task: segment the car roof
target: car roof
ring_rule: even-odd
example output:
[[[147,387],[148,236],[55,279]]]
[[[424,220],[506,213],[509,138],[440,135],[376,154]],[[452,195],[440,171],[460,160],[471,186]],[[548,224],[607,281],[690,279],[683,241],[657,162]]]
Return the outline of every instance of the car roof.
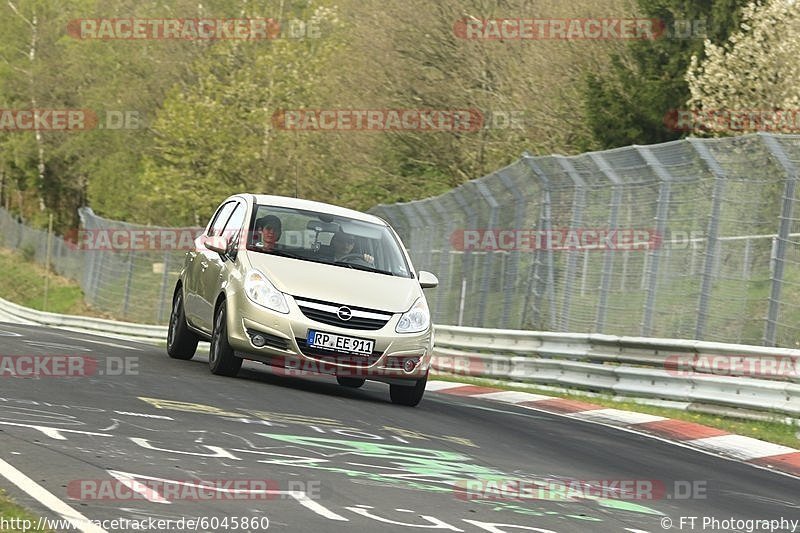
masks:
[[[354,219],[386,226],[386,222],[378,217],[358,211],[326,203],[297,198],[273,195],[255,194],[243,194],[238,196],[249,196],[255,199],[255,203],[261,205],[265,205],[320,212]]]

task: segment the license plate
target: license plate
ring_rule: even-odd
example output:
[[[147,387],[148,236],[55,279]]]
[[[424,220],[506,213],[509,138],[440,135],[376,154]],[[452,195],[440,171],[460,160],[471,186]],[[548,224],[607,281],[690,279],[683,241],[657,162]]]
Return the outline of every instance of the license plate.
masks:
[[[313,330],[309,330],[307,336],[306,342],[309,347],[321,348],[342,353],[365,355],[371,355],[374,348],[374,340],[364,339],[317,331]]]

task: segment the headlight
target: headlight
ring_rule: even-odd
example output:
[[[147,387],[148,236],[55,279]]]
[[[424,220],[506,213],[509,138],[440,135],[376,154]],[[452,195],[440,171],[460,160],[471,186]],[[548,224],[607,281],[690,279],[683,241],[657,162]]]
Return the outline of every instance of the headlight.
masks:
[[[289,314],[289,308],[284,294],[277,290],[264,274],[257,270],[249,270],[245,276],[244,285],[244,290],[249,299],[257,304],[272,310],[285,314]]]
[[[423,299],[418,299],[409,311],[403,314],[400,318],[396,327],[396,332],[401,333],[416,333],[426,330],[430,324],[430,315],[427,305]]]

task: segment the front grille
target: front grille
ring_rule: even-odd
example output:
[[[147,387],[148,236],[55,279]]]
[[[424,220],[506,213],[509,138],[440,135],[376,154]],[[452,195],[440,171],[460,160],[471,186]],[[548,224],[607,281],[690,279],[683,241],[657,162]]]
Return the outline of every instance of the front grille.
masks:
[[[333,351],[315,347],[309,347],[306,338],[296,337],[297,344],[302,354],[308,357],[322,361],[339,364],[344,364],[354,366],[369,366],[375,363],[382,356],[382,352],[373,351],[370,356],[343,354]]]
[[[352,315],[349,320],[342,320],[337,313],[341,305],[313,300],[295,299],[302,313],[309,319],[322,323],[348,329],[365,330],[378,330],[384,327],[392,317],[391,313],[347,306],[351,311]]]

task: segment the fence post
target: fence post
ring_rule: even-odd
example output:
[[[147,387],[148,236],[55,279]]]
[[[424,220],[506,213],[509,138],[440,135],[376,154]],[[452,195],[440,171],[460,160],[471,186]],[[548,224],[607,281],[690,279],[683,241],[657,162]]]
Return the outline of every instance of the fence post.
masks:
[[[437,289],[434,315],[437,320],[442,320],[442,305],[445,300],[449,301],[450,293],[454,290],[452,276],[447,275],[448,290],[446,291],[441,284],[446,272],[452,272],[453,251],[451,248],[451,239],[453,228],[452,218],[439,200],[433,200],[433,208],[439,219],[439,227],[443,227],[444,237],[441,241],[441,247],[439,261],[439,270],[436,274],[440,280],[440,285]]]
[[[484,265],[480,291],[481,295],[476,320],[476,324],[482,327],[484,326],[486,302],[487,296],[490,292],[489,287],[490,275],[493,271],[494,260],[495,256],[495,250],[487,250],[484,259]],[[489,206],[490,210],[487,231],[493,231],[497,225],[498,220],[498,211],[499,205],[485,184],[481,181],[473,181],[474,184],[479,194]]]
[[[462,185],[453,192],[453,197],[461,210],[466,214],[467,222],[467,226],[471,228],[475,228],[476,224],[477,213],[468,203],[464,197],[465,191],[465,187]],[[464,297],[466,293],[466,280],[471,276],[472,272],[474,258],[471,250],[465,249],[462,258],[462,297],[459,305],[462,309],[465,304]],[[460,310],[459,315],[459,325],[463,325],[463,314]],[[480,324],[473,324],[470,324],[480,326]]]
[[[434,222],[430,216],[427,208],[425,204],[431,201],[430,199],[417,201],[410,204],[411,209],[415,208],[418,215],[418,221],[423,221],[422,244],[424,251],[423,255],[424,260],[420,262],[418,269],[430,271],[432,263],[433,245],[432,245],[435,228]]]
[[[758,134],[771,154],[786,171],[786,178],[781,212],[779,218],[779,229],[774,249],[774,268],[771,283],[772,283],[764,339],[764,346],[775,346],[777,335],[777,328],[780,309],[780,301],[784,275],[786,248],[793,220],[794,201],[798,176],[798,171],[796,166],[789,158],[780,143],[770,134]]]
[[[166,298],[169,298],[170,313],[171,309],[172,292],[167,292],[169,274],[170,260],[172,253],[170,250],[165,250],[164,255],[164,271],[160,291],[160,300],[157,316],[157,323],[160,324],[163,322],[165,305],[167,302]]]
[[[604,333],[605,327],[609,294],[613,277],[614,257],[615,250],[610,246],[604,252],[600,292],[596,318],[595,329],[596,333]],[[609,219],[609,232],[617,231],[619,212],[622,201],[622,180],[610,166],[600,153],[591,153],[590,157],[600,171],[612,184],[612,194]]]
[[[521,250],[517,250],[509,254],[508,271],[505,278],[505,284],[503,288],[504,296],[504,302],[502,316],[501,328],[510,328],[510,322],[511,298],[517,298],[518,295],[514,288],[518,281]],[[509,176],[502,169],[498,174],[503,185],[511,192],[515,199],[514,229],[518,231],[523,231],[525,212],[525,197]],[[519,315],[524,315],[524,311]],[[520,323],[520,328],[524,325]]]
[[[585,205],[585,182],[570,160],[562,156],[554,156],[559,164],[573,182],[575,189],[572,206],[572,218],[570,224],[570,231],[579,231],[583,223],[583,213]],[[565,274],[563,299],[561,311],[560,325],[559,329],[562,331],[570,331],[570,321],[571,301],[573,294],[570,290],[574,285],[575,281],[575,274],[579,250],[567,250],[567,265]]]
[[[418,217],[410,203],[397,204],[400,212],[407,223],[406,225],[409,231],[408,241],[405,243],[410,247],[412,259],[417,266],[418,267],[420,251]]]
[[[714,176],[714,184],[712,192],[712,210],[709,221],[706,239],[706,255],[703,270],[701,287],[698,306],[695,339],[700,340],[704,339],[711,293],[714,277],[715,268],[719,250],[718,242],[719,234],[719,221],[722,203],[725,191],[725,172],[703,142],[698,139],[693,138],[688,141]]]
[[[554,269],[553,252],[549,245],[543,253],[537,246],[531,273],[530,282],[533,286],[533,290],[529,289],[526,294],[526,299],[530,298],[531,292],[534,297],[534,304],[530,308],[527,299],[523,318],[523,322],[529,307],[532,312],[531,322],[536,328],[545,329],[540,325],[544,294],[545,290],[548,294],[550,306],[550,328],[557,328],[555,295],[554,288]],[[548,234],[552,231],[551,192],[551,187],[549,178],[529,153],[525,152],[522,159],[541,183],[543,188],[542,199],[538,231]],[[543,282],[541,271],[542,266],[542,254],[544,254],[546,265],[546,278]]]
[[[649,147],[637,146],[636,149],[647,164],[661,181],[659,189],[658,204],[656,218],[656,233],[661,236],[665,235],[669,209],[672,176],[668,173],[652,153]],[[641,326],[641,336],[650,336],[652,332],[652,325],[658,280],[658,273],[660,261],[660,247],[657,247],[647,255],[649,267],[647,274],[647,289],[643,320]]]
[[[128,316],[128,311],[134,267],[135,261],[135,251],[132,247],[128,257],[128,266],[125,285],[122,312],[122,317],[125,318]]]

